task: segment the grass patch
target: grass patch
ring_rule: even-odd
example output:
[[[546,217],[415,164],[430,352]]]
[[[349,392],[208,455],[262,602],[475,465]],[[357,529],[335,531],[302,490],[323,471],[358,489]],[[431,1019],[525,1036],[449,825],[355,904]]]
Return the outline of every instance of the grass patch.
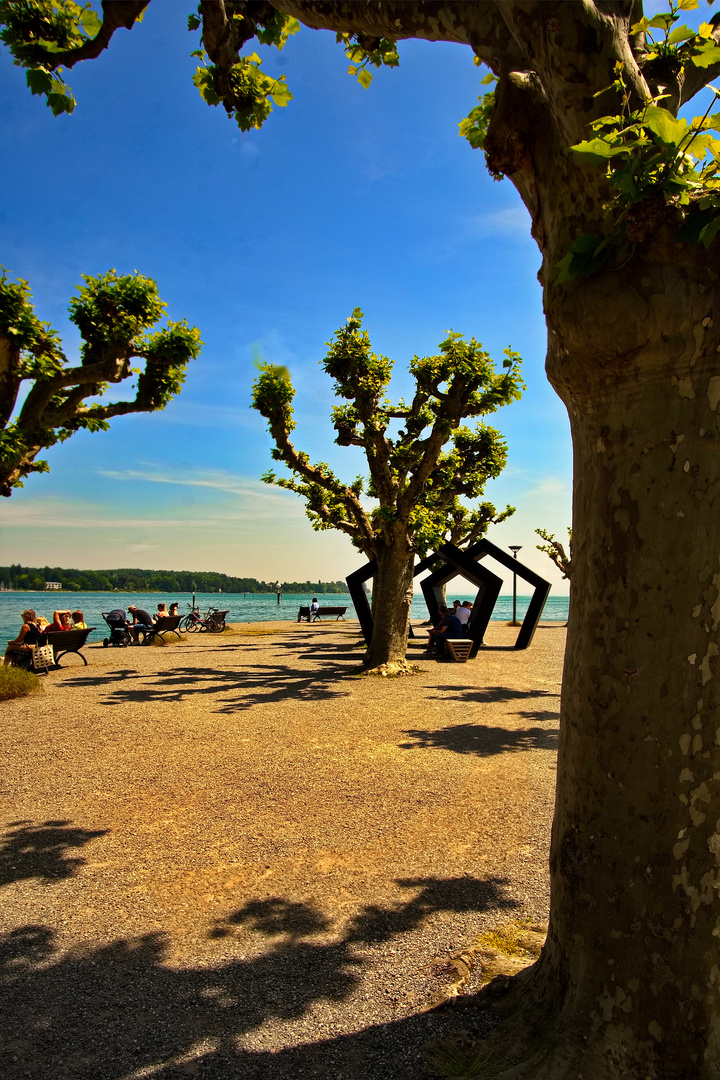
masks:
[[[39,678],[32,672],[17,667],[3,666],[0,670],[0,700],[8,700],[37,693],[42,690],[42,684]]]
[[[501,925],[495,929],[484,934],[477,940],[476,947],[487,950],[492,950],[510,957],[530,958],[538,954],[521,944],[521,940],[531,926],[531,920],[517,922],[513,921]]]
[[[467,1032],[459,1032],[442,1040],[429,1044],[423,1052],[426,1066],[432,1074],[438,1077],[456,1078],[456,1080],[477,1080],[496,1077],[506,1069],[507,1065],[491,1054],[476,1040],[471,1038]]]

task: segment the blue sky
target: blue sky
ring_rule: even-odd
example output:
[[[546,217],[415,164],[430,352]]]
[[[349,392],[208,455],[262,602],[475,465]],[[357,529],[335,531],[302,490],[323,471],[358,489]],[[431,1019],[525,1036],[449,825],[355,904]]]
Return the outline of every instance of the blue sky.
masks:
[[[362,561],[342,534],[313,532],[298,498],[258,480],[272,462],[263,419],[248,408],[256,354],[289,367],[297,391],[295,444],[351,480],[363,468],[356,451],[335,447],[327,415],[335,402],[330,382],[319,367],[328,340],[356,306],[362,307],[374,349],[396,360],[393,397],[407,393],[406,364],[413,354],[430,355],[450,329],[476,337],[499,362],[507,344],[523,355],[526,394],[489,420],[507,437],[510,464],[484,495],[498,506],[515,505],[516,516],[488,533],[498,545],[522,544],[520,559],[567,591],[547,557],[534,550],[540,525],[564,538],[571,505],[571,447],[566,412],[544,377],[545,330],[536,275],[540,262],[525,210],[509,182],[493,183],[484,169],[483,156],[458,137],[457,125],[478,100],[481,76],[467,47],[417,42],[400,43],[400,69],[378,71],[368,91],[347,74],[347,60],[331,34],[302,30],[280,54],[261,49],[269,73],[285,72],[295,100],[272,113],[263,130],[243,134],[223,111],[205,106],[191,81],[197,36],[187,32],[187,16],[196,6],[179,0],[152,0],[141,25],[117,33],[107,53],[67,74],[78,102],[74,115],[55,118],[24,86],[24,73],[0,54],[3,167],[0,261],[12,277],[30,281],[37,314],[60,330],[69,357],[76,356],[78,336],[67,318],[67,304],[82,274],[137,270],[156,279],[170,315],[198,325],[205,345],[180,395],[163,413],[117,419],[109,433],[77,436],[48,452],[51,473],[33,477],[0,508],[2,561],[93,568],[129,566],[212,570],[269,580],[342,579]]]

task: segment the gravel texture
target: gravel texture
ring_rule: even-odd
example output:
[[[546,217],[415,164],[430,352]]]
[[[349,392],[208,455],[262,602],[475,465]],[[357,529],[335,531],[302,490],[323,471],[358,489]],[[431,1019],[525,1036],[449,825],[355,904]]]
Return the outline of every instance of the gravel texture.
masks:
[[[547,856],[553,803],[564,626],[543,624],[528,651],[513,651],[514,630],[492,623],[484,650],[466,665],[426,659],[421,636],[410,642],[408,657],[422,667],[417,677],[394,679],[356,677],[361,656],[357,623],[243,625],[222,636],[194,635],[175,645],[125,648],[87,647],[87,668],[71,657],[46,678],[43,695],[0,704],[2,779],[0,1074],[6,1080],[182,1078],[380,1080],[417,1076],[422,1044],[469,1023],[452,1009],[424,1012],[448,980],[446,958],[509,919],[547,920]],[[487,1013],[474,1012],[472,1030],[481,1031]]]

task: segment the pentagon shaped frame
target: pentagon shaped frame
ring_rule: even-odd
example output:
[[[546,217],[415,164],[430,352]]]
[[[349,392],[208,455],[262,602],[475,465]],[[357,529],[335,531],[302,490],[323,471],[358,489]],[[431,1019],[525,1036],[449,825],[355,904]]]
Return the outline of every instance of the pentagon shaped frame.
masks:
[[[479,587],[471,617],[468,624],[468,634],[473,640],[472,656],[476,655],[491,617],[503,581],[486,568],[478,565],[488,555],[533,587],[534,592],[514,646],[518,649],[525,649],[530,645],[551,587],[548,581],[486,539],[482,539],[465,552],[449,543],[442,545],[437,552],[420,561],[414,569],[414,577],[440,560],[445,563],[420,584],[432,619],[437,618],[439,588],[460,574]],[[366,644],[370,645],[374,623],[365,583],[377,574],[377,560],[371,560],[345,578]]]
[[[456,572],[473,580],[467,564],[479,561],[489,556],[532,586],[534,590],[514,646],[518,649],[525,649],[530,645],[551,588],[550,583],[539,575],[486,539],[482,539],[465,552],[448,543],[438,548],[438,556],[451,565],[455,566]],[[484,634],[490,615],[481,630]],[[455,574],[449,574],[445,580],[449,580]]]
[[[476,656],[502,586],[502,579],[481,566],[467,554],[450,543],[441,547],[435,555],[428,560],[432,564],[439,562],[443,564],[420,583],[431,619],[434,623],[439,616],[439,609],[442,598],[442,587],[450,580],[460,573],[478,588],[472,611],[467,626],[467,635],[473,642],[469,658]]]

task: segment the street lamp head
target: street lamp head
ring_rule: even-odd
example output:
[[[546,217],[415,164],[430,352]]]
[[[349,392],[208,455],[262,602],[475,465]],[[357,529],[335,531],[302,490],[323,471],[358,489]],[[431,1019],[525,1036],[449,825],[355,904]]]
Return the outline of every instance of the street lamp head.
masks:
[[[517,558],[517,552],[521,549],[522,545],[509,545],[509,549],[514,553],[514,557]]]

